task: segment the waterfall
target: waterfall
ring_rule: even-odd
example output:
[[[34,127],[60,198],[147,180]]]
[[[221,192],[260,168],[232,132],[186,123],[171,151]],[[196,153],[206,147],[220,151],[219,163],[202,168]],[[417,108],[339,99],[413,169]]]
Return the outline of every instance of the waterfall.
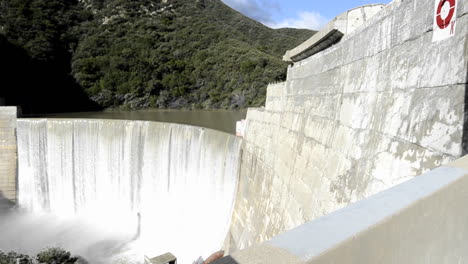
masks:
[[[221,248],[229,227],[237,185],[241,141],[236,137],[214,130],[182,125],[152,122],[112,120],[18,119],[19,194],[19,206],[35,214],[51,213],[60,218],[81,218],[89,220],[101,227],[116,231],[127,230],[136,241],[133,247],[150,256],[171,252],[179,257],[179,263],[190,263],[200,255],[205,257]]]

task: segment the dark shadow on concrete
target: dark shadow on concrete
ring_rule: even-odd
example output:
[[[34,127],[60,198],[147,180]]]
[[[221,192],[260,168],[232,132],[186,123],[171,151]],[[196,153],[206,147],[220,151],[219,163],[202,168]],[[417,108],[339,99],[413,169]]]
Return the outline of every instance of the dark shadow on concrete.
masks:
[[[238,262],[234,260],[231,256],[225,256],[227,257],[223,257],[223,258],[210,263],[211,264],[238,264]]]
[[[465,91],[464,110],[464,123],[463,127],[462,146],[462,155],[467,155],[468,153],[468,65],[466,70],[467,70],[465,82]],[[467,45],[465,45],[465,48],[467,48],[468,43],[468,39],[467,41]]]

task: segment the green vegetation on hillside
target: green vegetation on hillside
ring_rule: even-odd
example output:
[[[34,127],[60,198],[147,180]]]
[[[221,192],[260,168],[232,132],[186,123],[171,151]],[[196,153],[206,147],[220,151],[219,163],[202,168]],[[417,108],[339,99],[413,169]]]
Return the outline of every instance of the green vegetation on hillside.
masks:
[[[26,93],[35,93],[26,104],[33,104],[39,98],[46,101],[51,95],[63,97],[63,107],[71,106],[73,101],[86,106],[142,108],[150,107],[165,108],[242,108],[248,106],[258,106],[264,103],[265,89],[269,82],[284,80],[287,64],[280,59],[285,51],[299,44],[312,35],[314,31],[291,29],[271,29],[242,15],[223,4],[220,0],[81,0],[0,0],[0,53],[10,50],[5,56],[17,53],[22,55],[19,63],[14,57],[0,63],[0,71],[10,72],[11,85],[6,90],[0,89],[0,97],[13,98],[17,101]],[[8,90],[20,85],[21,96]],[[30,81],[21,81],[19,77],[28,77]],[[17,71],[21,69],[25,73],[18,76]],[[34,89],[22,86],[39,86]]]

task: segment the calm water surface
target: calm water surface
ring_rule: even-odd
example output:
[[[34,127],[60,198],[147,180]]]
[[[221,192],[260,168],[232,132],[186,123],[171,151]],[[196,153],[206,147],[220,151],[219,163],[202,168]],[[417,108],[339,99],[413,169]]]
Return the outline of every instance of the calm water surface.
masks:
[[[78,118],[113,119],[136,120],[153,121],[163,122],[184,124],[209,128],[233,134],[235,134],[236,121],[246,118],[246,110],[162,110],[149,110],[125,111],[111,110],[113,111],[93,112],[87,112],[65,113],[41,115],[29,116],[24,117],[68,118]]]

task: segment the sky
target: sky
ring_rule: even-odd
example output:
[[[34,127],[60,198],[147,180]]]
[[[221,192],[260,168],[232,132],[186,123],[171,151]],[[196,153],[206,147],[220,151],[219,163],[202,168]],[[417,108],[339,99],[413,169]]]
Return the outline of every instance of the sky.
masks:
[[[388,4],[391,0],[324,0],[235,0],[221,0],[226,4],[247,16],[256,20],[272,28],[290,27],[297,28],[305,28],[318,30],[329,21],[340,14],[355,7],[373,3],[381,3]]]

